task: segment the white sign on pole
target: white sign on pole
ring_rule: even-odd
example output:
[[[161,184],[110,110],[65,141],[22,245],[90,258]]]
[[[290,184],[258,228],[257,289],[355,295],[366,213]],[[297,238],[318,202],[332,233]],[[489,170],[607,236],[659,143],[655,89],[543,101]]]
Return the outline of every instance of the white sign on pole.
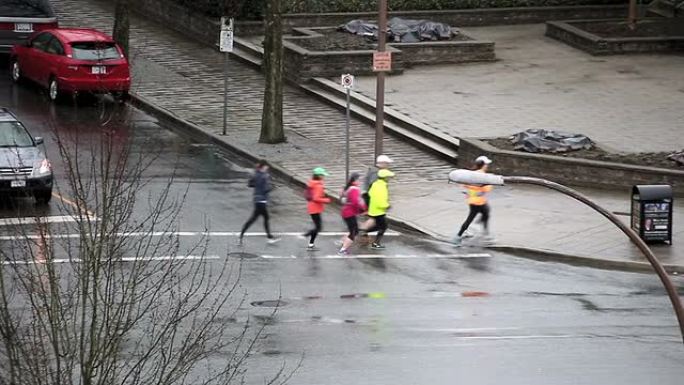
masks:
[[[220,52],[227,53],[233,52],[234,35],[233,30],[233,18],[221,17],[221,23],[220,40],[219,44]]]
[[[345,89],[349,89],[353,88],[354,82],[354,76],[350,74],[345,74],[341,76],[341,84]]]

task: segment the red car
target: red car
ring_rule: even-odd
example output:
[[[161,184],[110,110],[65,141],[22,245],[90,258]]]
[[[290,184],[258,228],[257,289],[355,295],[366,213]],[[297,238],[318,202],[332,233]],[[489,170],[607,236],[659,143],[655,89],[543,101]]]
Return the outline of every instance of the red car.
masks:
[[[48,29],[32,35],[26,43],[14,46],[10,56],[11,76],[16,83],[25,77],[47,88],[51,100],[57,100],[62,94],[83,92],[96,93],[112,93],[123,100],[128,94],[131,82],[129,64],[121,48],[110,36],[93,29]]]

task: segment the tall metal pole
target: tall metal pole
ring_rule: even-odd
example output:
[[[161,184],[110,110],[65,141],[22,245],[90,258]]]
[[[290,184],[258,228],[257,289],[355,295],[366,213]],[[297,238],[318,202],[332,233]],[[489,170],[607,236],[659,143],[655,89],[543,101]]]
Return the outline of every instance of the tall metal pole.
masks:
[[[351,89],[347,87],[346,92],[346,131],[345,135],[346,139],[345,167],[345,173],[346,177],[345,180],[345,184],[349,180],[350,176],[350,97]]]
[[[383,153],[384,121],[384,107],[385,85],[385,72],[382,71],[377,72],[376,89],[376,123],[375,146],[375,158]],[[377,50],[383,53],[386,49],[387,15],[387,0],[379,0],[378,17],[378,46]]]
[[[644,255],[651,265],[660,279],[668,294],[678,321],[683,341],[684,343],[684,308],[676,288],[670,279],[665,269],[644,241],[629,227],[611,212],[598,205],[587,197],[577,191],[563,185],[543,179],[531,177],[511,176],[503,176],[504,181],[509,183],[528,184],[541,186],[558,191],[575,199],[589,206],[601,214],[623,231]]]
[[[227,111],[228,95],[227,97],[228,91],[228,58],[229,52],[223,53],[224,75],[224,85],[223,116],[223,124],[222,135],[226,136],[227,132]]]

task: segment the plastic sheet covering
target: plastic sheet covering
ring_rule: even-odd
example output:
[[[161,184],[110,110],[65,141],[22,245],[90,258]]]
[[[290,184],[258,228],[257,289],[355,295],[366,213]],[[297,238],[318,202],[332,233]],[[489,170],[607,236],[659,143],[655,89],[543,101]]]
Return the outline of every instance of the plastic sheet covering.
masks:
[[[409,43],[423,41],[447,40],[451,39],[454,35],[459,33],[458,30],[453,28],[446,24],[424,20],[413,20],[398,18],[394,17],[388,21],[388,41],[395,42]],[[370,37],[377,40],[378,27],[377,24],[361,20],[353,20],[337,28],[338,30],[358,35]]]
[[[684,166],[684,150],[676,152],[675,152],[669,155],[667,158],[668,159],[675,162],[676,164],[680,166]]]
[[[594,143],[585,135],[560,132],[550,130],[536,129],[530,129],[516,134],[511,137],[515,149],[533,153],[543,153],[547,152],[554,153],[559,153],[594,148]]]

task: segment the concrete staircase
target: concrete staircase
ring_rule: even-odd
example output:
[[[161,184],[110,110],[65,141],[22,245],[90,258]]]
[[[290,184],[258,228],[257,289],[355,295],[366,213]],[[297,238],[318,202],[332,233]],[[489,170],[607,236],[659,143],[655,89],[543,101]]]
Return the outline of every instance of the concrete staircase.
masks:
[[[658,15],[664,17],[670,18],[677,17],[684,17],[684,0],[653,0],[648,6],[648,12],[651,14]]]
[[[384,126],[385,132],[413,145],[414,146],[432,153],[453,164],[457,162],[459,143],[458,139],[437,129],[425,124],[389,107],[384,108],[385,113]],[[315,78],[304,84],[295,84],[301,89],[310,95],[342,111],[346,110],[346,93],[338,83],[324,78]],[[351,92],[350,112],[353,117],[370,125],[374,125],[376,121],[375,117],[376,111],[375,100],[355,92]],[[258,68],[262,66],[263,51],[261,47],[245,39],[236,37],[234,41],[234,49],[233,56],[244,63]]]

